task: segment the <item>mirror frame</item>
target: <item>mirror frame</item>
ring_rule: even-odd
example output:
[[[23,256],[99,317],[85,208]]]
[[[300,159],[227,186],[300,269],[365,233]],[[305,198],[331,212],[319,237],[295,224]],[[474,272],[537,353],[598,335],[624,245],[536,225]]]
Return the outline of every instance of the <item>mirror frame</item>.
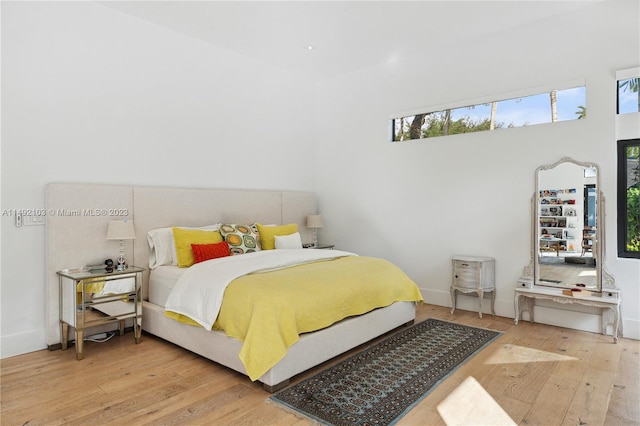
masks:
[[[612,275],[609,274],[604,266],[605,250],[605,228],[604,211],[605,199],[603,193],[600,188],[600,171],[599,166],[595,163],[577,161],[569,157],[564,157],[554,163],[540,166],[535,171],[534,177],[535,183],[535,190],[531,202],[531,254],[530,263],[524,269],[521,281],[528,282],[537,287],[563,288],[563,286],[556,286],[548,284],[540,284],[539,261],[538,257],[540,245],[538,234],[538,195],[541,188],[539,186],[539,172],[547,170],[551,170],[561,164],[567,163],[571,163],[583,168],[592,168],[596,170],[596,214],[597,218],[596,235],[596,244],[593,254],[596,264],[596,292],[606,291],[608,289],[615,289],[615,281]]]

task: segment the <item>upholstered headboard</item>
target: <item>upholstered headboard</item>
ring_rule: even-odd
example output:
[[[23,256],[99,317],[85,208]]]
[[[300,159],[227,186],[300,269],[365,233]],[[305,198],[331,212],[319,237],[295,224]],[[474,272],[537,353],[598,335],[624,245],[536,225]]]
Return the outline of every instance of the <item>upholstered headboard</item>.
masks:
[[[146,234],[153,229],[172,226],[203,226],[220,222],[280,224],[297,223],[303,242],[310,242],[313,234],[306,226],[306,215],[317,213],[317,201],[315,193],[290,191],[259,190],[205,189],[65,183],[51,183],[46,188],[47,214],[46,223],[47,345],[60,343],[58,288],[57,271],[64,268],[76,268],[85,265],[101,264],[107,258],[115,259],[118,255],[119,247],[118,242],[106,239],[108,221],[126,219],[134,222],[136,237],[133,241],[127,241],[125,247],[126,261],[148,269],[149,247]],[[147,296],[148,270],[143,275],[143,299]]]

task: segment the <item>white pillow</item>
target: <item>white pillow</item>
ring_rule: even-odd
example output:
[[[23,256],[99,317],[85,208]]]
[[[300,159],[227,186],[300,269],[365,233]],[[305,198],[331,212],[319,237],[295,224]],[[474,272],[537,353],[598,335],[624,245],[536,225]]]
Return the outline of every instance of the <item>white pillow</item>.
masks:
[[[149,258],[149,265],[150,269],[154,269],[158,266],[167,265],[177,265],[177,257],[175,247],[175,242],[171,226],[166,228],[160,228],[152,230],[147,233],[147,238],[150,249]],[[186,229],[216,230],[220,228],[220,223],[201,227],[187,227],[179,226],[179,228]]]
[[[301,235],[297,232],[292,234],[283,236],[275,236],[275,249],[302,249]]]
[[[158,266],[167,265],[171,265],[173,261],[173,257],[172,253],[175,249],[172,240],[172,227],[167,228],[161,228],[152,230],[147,233],[147,240],[150,248],[149,259],[149,268],[154,269]]]

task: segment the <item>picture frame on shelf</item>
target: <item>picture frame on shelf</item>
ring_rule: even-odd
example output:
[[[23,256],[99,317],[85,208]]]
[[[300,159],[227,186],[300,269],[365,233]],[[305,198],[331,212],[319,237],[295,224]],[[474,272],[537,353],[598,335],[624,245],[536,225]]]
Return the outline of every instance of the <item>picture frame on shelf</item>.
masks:
[[[553,217],[554,216],[562,216],[563,208],[560,206],[556,206],[554,207],[550,207],[550,211]]]

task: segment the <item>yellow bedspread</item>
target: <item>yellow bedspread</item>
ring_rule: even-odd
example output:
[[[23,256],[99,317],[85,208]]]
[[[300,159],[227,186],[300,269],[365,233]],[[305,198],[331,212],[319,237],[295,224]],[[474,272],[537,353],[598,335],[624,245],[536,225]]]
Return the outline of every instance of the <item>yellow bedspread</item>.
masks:
[[[416,284],[398,267],[383,259],[360,256],[352,256],[292,267],[280,270],[243,276],[232,281],[226,289],[221,309],[213,328],[224,330],[227,335],[243,341],[240,357],[251,379],[255,381],[285,356],[289,347],[298,341],[300,334],[321,329],[347,317],[366,313],[376,308],[387,306],[397,301],[423,301],[420,292]]]

